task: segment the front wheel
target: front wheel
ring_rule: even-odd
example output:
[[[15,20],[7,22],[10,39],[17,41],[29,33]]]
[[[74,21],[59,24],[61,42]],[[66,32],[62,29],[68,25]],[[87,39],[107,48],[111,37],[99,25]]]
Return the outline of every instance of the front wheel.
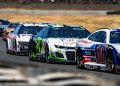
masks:
[[[21,53],[17,51],[16,51],[13,53],[17,56],[20,56]]]
[[[29,61],[33,61],[32,55],[32,51],[30,49],[29,51]]]
[[[109,72],[110,72],[114,73],[115,71],[115,70],[114,57],[113,52],[110,50],[107,55],[106,62],[107,67]]]
[[[46,45],[45,50],[45,58],[47,63],[50,63],[49,56],[49,50],[48,45]]]
[[[84,65],[82,52],[83,51],[79,50],[76,55],[76,64],[77,62],[76,68],[79,69],[84,69]]]

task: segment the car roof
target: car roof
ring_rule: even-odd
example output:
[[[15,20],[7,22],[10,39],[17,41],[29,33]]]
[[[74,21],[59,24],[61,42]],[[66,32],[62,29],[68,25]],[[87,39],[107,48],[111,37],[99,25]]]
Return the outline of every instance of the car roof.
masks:
[[[113,28],[109,31],[113,31],[120,32],[120,28]]]
[[[81,28],[79,29],[84,30],[86,29],[82,26],[71,26],[69,27],[76,28]]]
[[[27,26],[39,26],[39,24],[33,23],[25,23],[20,25]]]
[[[48,25],[54,28],[60,27],[64,27],[66,25],[54,24],[50,24]]]
[[[42,27],[48,26],[48,25],[52,23],[39,23],[39,26]]]
[[[120,32],[120,28],[102,28],[98,30],[95,32],[100,31],[107,31],[105,32],[110,31],[110,32],[113,31]]]

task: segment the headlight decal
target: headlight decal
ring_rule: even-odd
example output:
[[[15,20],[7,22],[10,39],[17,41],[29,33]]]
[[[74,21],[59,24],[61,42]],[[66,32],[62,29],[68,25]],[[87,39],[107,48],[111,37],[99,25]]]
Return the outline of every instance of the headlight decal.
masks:
[[[63,46],[57,45],[53,45],[57,48],[64,49],[75,49],[75,47]]]

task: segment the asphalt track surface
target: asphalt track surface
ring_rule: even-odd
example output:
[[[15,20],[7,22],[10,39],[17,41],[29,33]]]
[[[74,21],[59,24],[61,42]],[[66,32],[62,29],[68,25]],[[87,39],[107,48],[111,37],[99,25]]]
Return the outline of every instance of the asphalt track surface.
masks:
[[[61,71],[70,72],[74,72],[74,73],[78,72],[82,74],[82,73],[85,74],[93,74],[97,76],[99,78],[97,79],[102,78],[103,78],[109,82],[105,82],[108,83],[111,81],[115,82],[117,85],[118,86],[120,86],[120,74],[112,74],[107,72],[103,72],[90,70],[76,69],[76,68],[75,64],[59,64],[57,63],[49,64],[42,62],[32,62],[28,60],[28,56],[20,56],[10,55],[6,54],[6,48],[5,44],[6,45],[4,41],[3,42],[2,38],[0,38],[0,62],[6,63],[4,64],[7,65],[13,64],[12,65],[14,64],[16,66],[25,66],[34,67],[37,69],[32,71],[35,72],[35,71],[37,72],[32,75],[34,76],[36,74],[37,77],[37,74],[48,73],[50,71]]]

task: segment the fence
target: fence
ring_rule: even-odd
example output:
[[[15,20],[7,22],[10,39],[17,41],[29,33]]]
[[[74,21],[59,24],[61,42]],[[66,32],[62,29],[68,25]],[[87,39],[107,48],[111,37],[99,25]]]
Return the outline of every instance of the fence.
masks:
[[[0,0],[0,2],[11,2],[16,3],[25,4],[38,3],[55,3],[53,4],[57,3],[68,4],[119,4],[120,2],[120,0]]]

